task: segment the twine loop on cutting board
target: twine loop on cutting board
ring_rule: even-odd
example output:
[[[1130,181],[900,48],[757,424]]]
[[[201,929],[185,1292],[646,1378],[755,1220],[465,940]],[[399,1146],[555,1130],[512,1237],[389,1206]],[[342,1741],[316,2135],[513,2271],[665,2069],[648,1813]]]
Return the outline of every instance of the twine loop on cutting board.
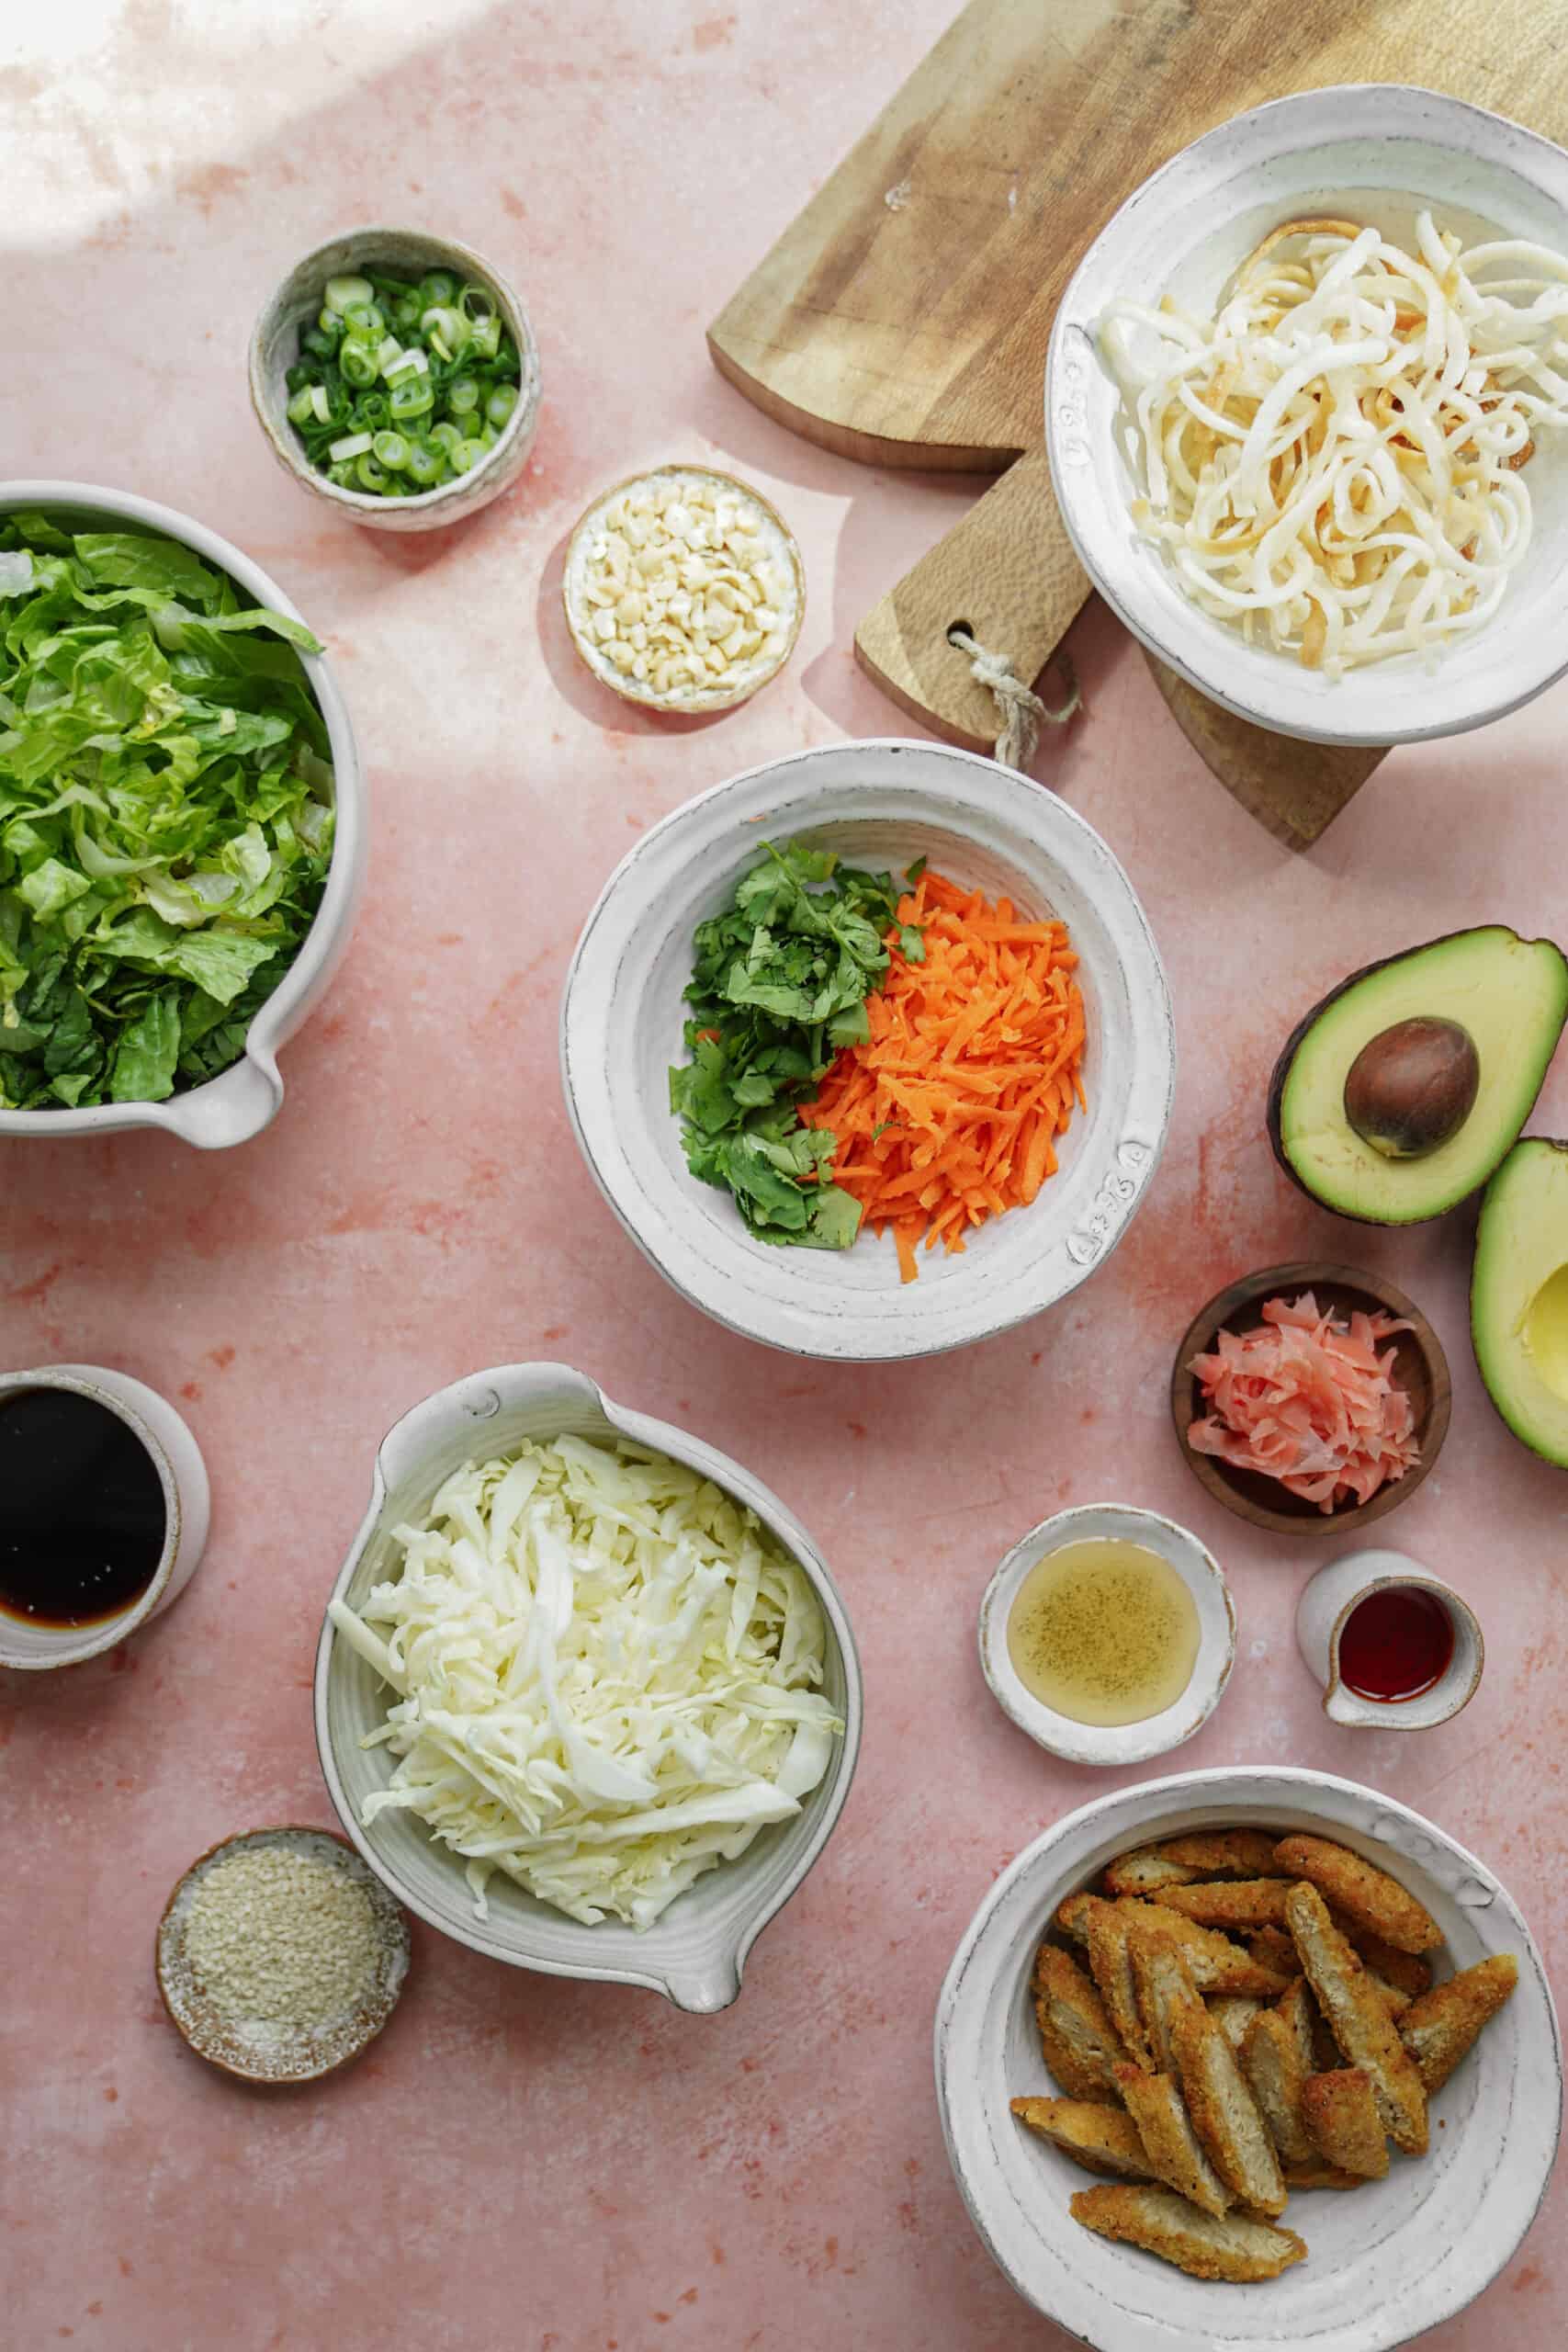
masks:
[[[1052,708],[1016,675],[1010,658],[981,646],[966,629],[956,624],[947,631],[950,644],[969,655],[973,679],[992,693],[1004,723],[995,743],[995,755],[1000,763],[1025,770],[1037,747],[1040,724],[1065,725],[1081,705],[1081,692],[1067,655],[1060,656],[1067,689],[1066,699],[1059,707]]]

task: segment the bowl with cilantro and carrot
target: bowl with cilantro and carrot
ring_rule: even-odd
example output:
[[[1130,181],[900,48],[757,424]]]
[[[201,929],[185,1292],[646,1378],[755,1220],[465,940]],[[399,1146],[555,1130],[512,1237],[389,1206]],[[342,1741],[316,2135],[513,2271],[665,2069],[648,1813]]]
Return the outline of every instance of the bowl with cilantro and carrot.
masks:
[[[805,1355],[871,1362],[933,1352],[990,1336],[1058,1302],[1111,1253],[1145,1193],[1164,1144],[1175,1070],[1169,998],[1156,945],[1129,880],[1095,831],[1055,796],[997,763],[935,744],[884,741],[820,747],[740,775],[690,801],[640,839],[606,885],[580,937],[562,1003],[564,1089],[579,1143],[600,1189],[636,1242],[687,1299],[746,1336]]]
[[[0,1136],[66,1136],[154,1125],[208,1148],[243,1142],[268,1124],[283,1096],[276,1053],[319,1000],[346,944],[366,862],[364,789],[349,717],[319,641],[276,584],[243,553],[192,519],[126,493],[68,481],[0,483]]]
[[[367,527],[404,532],[445,526],[487,505],[514,481],[527,459],[536,428],[540,387],[537,350],[524,305],[502,274],[470,248],[426,232],[371,226],[335,235],[299,262],[262,311],[252,338],[249,368],[252,404],[277,461],[302,487]]]

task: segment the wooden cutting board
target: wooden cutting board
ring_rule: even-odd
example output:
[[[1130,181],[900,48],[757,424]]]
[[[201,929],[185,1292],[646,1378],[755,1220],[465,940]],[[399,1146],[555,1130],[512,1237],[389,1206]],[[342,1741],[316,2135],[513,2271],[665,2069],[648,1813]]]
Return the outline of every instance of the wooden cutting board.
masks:
[[[1414,81],[1499,111],[1568,144],[1568,10],[1556,0],[1494,0],[1483,10],[1448,0],[974,0],[713,323],[707,340],[718,369],[768,413],[818,445],[876,466],[1000,473],[1002,478],[860,624],[856,656],[903,710],[951,741],[987,750],[998,730],[995,705],[946,634],[958,622],[1033,680],[1090,592],[1055,507],[1043,446],[1043,379],[1051,320],[1066,279],[1102,223],[1147,175],[1204,131],[1266,99],[1340,82]],[[1383,754],[1299,744],[1236,719],[1153,663],[1171,711],[1217,775],[1279,838],[1301,847],[1316,838]]]

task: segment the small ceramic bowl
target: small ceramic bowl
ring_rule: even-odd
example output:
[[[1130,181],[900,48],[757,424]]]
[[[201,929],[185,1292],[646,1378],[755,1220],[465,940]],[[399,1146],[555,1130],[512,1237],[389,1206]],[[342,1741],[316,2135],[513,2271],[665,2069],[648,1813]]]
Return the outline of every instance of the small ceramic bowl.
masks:
[[[217,1077],[161,1102],[123,1102],[74,1109],[0,1110],[0,1138],[96,1136],[139,1127],[160,1129],[204,1149],[227,1148],[248,1141],[266,1127],[280,1107],[285,1091],[276,1055],[316,1008],[346,950],[365,878],[368,846],[368,797],[349,715],[326,654],[300,654],[300,664],[327,730],[333,766],[335,814],[333,854],[321,903],[299,952],[251,1023],[243,1057]],[[115,529],[128,523],[176,539],[235,582],[244,600],[302,619],[292,602],[260,566],[209,527],[156,503],[122,492],[64,480],[0,481],[0,510],[40,510],[75,532]]]
[[[938,2006],[935,2032],[936,2090],[950,2163],[979,2237],[1016,2290],[1075,2339],[1101,2352],[1174,2352],[1200,2346],[1240,2352],[1390,2352],[1461,2311],[1503,2268],[1529,2228],[1551,2176],[1562,2120],[1562,2057],[1557,2021],[1542,1962],[1517,1905],[1491,1871],[1433,1822],[1365,1785],[1304,1770],[1224,1768],[1140,1782],[1095,1801],[1051,1825],[987,1889],[950,1966]],[[1035,1952],[1058,1905],[1129,1847],[1231,1825],[1316,1833],[1344,1844],[1393,1874],[1433,1914],[1443,1932],[1448,1965],[1458,1971],[1497,1952],[1517,1955],[1517,1990],[1433,2101],[1429,2153],[1349,2194],[1292,2192],[1283,2222],[1306,2238],[1311,2257],[1269,2283],[1246,2288],[1188,2277],[1146,2253],[1097,2237],[1071,2217],[1069,2197],[1093,2183],[1061,2152],[1021,2127],[1008,2108],[1011,2097],[1052,2093],[1031,2005],[1030,1980]]]
[[[1268,1268],[1237,1280],[1210,1300],[1190,1326],[1175,1358],[1170,1392],[1173,1423],[1183,1457],[1204,1489],[1239,1518],[1273,1534],[1340,1537],[1370,1525],[1406,1501],[1431,1471],[1448,1433],[1452,1391],[1446,1359],[1434,1329],[1410,1299],[1398,1287],[1373,1274],[1325,1261],[1299,1261]],[[1380,1308],[1413,1325],[1388,1343],[1395,1349],[1394,1378],[1412,1397],[1420,1459],[1403,1477],[1382,1487],[1366,1504],[1339,1505],[1327,1514],[1263,1474],[1238,1469],[1191,1448],[1187,1431],[1208,1409],[1199,1384],[1189,1369],[1194,1355],[1211,1351],[1222,1328],[1239,1334],[1261,1328],[1260,1306],[1270,1297],[1308,1292],[1342,1319],[1357,1309],[1371,1314]]]
[[[351,2063],[381,2032],[401,1996],[410,1962],[410,1932],[406,1916],[344,1837],[320,1828],[288,1826],[243,1833],[221,1841],[197,1859],[176,1883],[161,1917],[154,1949],[158,1985],[168,2015],[192,2051],[222,2072],[252,2083],[283,2085],[317,2079]],[[349,2015],[320,2029],[265,2041],[239,2033],[197,1984],[186,1956],[185,1935],[190,1905],[208,1871],[239,1851],[283,1849],[328,1864],[361,1886],[370,1905],[377,1949],[373,1988]]]
[[[987,1684],[1005,1713],[1040,1746],[1073,1762],[1113,1766],[1139,1763],[1181,1744],[1197,1733],[1220,1701],[1235,1660],[1236,1620],[1229,1587],[1214,1558],[1193,1534],[1156,1512],[1128,1506],[1089,1505],[1061,1511],[1032,1530],[1002,1560],[982,1600],[978,1626],[980,1658]],[[1191,1675],[1179,1699],[1156,1714],[1125,1725],[1093,1725],[1056,1713],[1028,1690],[1013,1666],[1007,1640],[1008,1620],[1022,1582],[1039,1561],[1066,1545],[1089,1540],[1129,1542],[1156,1553],[1177,1570],[1193,1599],[1200,1619],[1200,1646]]]
[[[615,1404],[580,1372],[546,1363],[482,1371],[435,1393],[392,1427],[377,1453],[370,1505],[330,1596],[355,1606],[394,1565],[393,1529],[423,1515],[442,1482],[463,1463],[502,1453],[527,1439],[623,1437],[699,1470],[755,1512],[800,1567],[814,1589],[827,1629],[823,1690],[844,1724],[827,1773],[793,1818],[763,1829],[739,1857],[702,1875],[652,1926],[639,1931],[615,1918],[586,1926],[532,1896],[498,1871],[487,1884],[488,1918],[477,1917],[460,1859],[433,1838],[411,1812],[389,1807],[366,1828],[360,1819],[364,1798],[388,1782],[394,1764],[388,1748],[363,1744],[385,1721],[390,1695],[370,1665],[324,1622],[317,1654],[314,1715],[321,1764],[335,1810],[361,1856],[400,1901],[454,1940],[504,1962],[556,1975],[650,1987],[690,2012],[716,2012],[738,1997],[745,1959],[758,1935],[799,1886],[829,1839],[850,1790],[863,1721],[861,1673],[851,1624],[824,1558],[784,1503],[737,1463],[688,1433]]]
[[[185,1421],[169,1402],[141,1381],[110,1368],[80,1364],[57,1364],[0,1376],[0,1400],[30,1389],[56,1388],[86,1397],[122,1419],[146,1451],[164,1490],[165,1542],[152,1581],[130,1606],[111,1616],[76,1628],[41,1624],[0,1611],[0,1665],[35,1672],[77,1665],[115,1646],[167,1608],[191,1580],[204,1554],[209,1521],[209,1484],[201,1452]]]
[[[1099,355],[1099,322],[1118,297],[1155,305],[1168,292],[1181,308],[1210,317],[1227,279],[1270,228],[1304,214],[1351,215],[1406,242],[1421,208],[1466,238],[1523,238],[1568,252],[1568,153],[1511,122],[1450,97],[1402,85],[1319,88],[1256,107],[1208,133],[1153,175],[1114,214],[1081,260],[1056,309],[1045,378],[1045,424],[1052,481],[1068,532],[1097,589],[1155,655],[1213,700],[1247,719],[1291,736],[1326,743],[1383,745],[1439,737],[1488,723],[1540,694],[1568,668],[1568,642],[1559,622],[1568,593],[1568,448],[1543,446],[1528,469],[1534,519],[1529,547],[1492,618],[1430,665],[1418,653],[1393,657],[1331,680],[1205,615],[1183,593],[1174,570],[1134,529],[1128,503],[1139,492],[1125,457],[1119,390]]]
[[[564,611],[575,651],[597,680],[627,701],[673,715],[714,715],[746,702],[783,670],[794,651],[804,616],[806,595],[804,565],[796,541],[773,505],[751,487],[731,475],[704,467],[676,463],[620,481],[596,498],[573,530],[565,560],[562,587]],[[669,486],[678,491],[691,482],[733,497],[751,514],[780,587],[781,642],[772,654],[759,655],[710,687],[673,686],[662,693],[617,667],[592,630],[593,608],[587,595],[587,579],[593,544],[613,503],[628,492]]]
[[[340,233],[310,252],[293,267],[260,313],[249,347],[249,384],[253,408],[276,461],[299,486],[351,520],[368,528],[406,533],[443,527],[481,510],[512,484],[527,460],[537,428],[541,386],[537,346],[523,302],[503,276],[479,254],[459,243],[423,232],[373,225]],[[325,284],[333,277],[354,273],[367,265],[416,277],[438,267],[486,287],[518,349],[522,369],[516,406],[492,448],[466,473],[417,496],[390,499],[336,486],[310,464],[288,416],[287,370],[299,359],[299,331],[320,312]]]
[[[1106,842],[1060,798],[994,762],[931,742],[874,741],[824,745],[747,772],[687,802],[641,837],[607,883],[583,929],[569,971],[560,1013],[563,1084],[578,1142],[604,1196],[636,1242],[686,1299],[743,1335],[802,1355],[855,1361],[906,1360],[990,1337],[1060,1301],[1112,1252],[1146,1193],[1165,1140],[1174,1080],[1174,1035],[1164,969],[1141,904]],[[720,910],[765,843],[802,839],[899,877],[919,855],[956,881],[1011,897],[1025,915],[1065,919],[1078,956],[1088,1029],[1084,1070],[1088,1104],[1060,1141],[1060,1166],[1032,1205],[994,1218],[970,1235],[964,1253],[920,1250],[919,1281],[901,1283],[893,1236],[863,1236],[845,1252],[766,1246],[748,1234],[729,1196],[690,1173],[669,1102],[668,1067],[685,1058],[682,1030],[695,925]]]
[[[1484,1664],[1484,1642],[1479,1620],[1461,1595],[1406,1555],[1386,1549],[1371,1548],[1348,1553],[1320,1569],[1303,1589],[1296,1612],[1297,1645],[1305,1664],[1323,1688],[1323,1711],[1332,1721],[1357,1729],[1407,1731],[1434,1727],[1460,1713],[1479,1690]],[[1448,1667],[1431,1686],[1407,1698],[1389,1700],[1365,1697],[1343,1679],[1339,1644],[1351,1617],[1363,1602],[1382,1593],[1414,1589],[1438,1604],[1449,1619],[1452,1645]]]

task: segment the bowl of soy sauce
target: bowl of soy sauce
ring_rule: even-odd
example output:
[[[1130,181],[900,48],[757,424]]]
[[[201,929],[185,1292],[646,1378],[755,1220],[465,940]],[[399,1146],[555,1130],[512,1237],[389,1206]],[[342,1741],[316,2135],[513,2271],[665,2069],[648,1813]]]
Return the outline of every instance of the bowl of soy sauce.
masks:
[[[209,1509],[206,1469],[194,1436],[168,1401],[140,1381],[107,1367],[51,1365],[0,1377],[0,1664],[34,1671],[79,1663],[116,1645],[170,1602],[193,1576],[205,1545]]]

